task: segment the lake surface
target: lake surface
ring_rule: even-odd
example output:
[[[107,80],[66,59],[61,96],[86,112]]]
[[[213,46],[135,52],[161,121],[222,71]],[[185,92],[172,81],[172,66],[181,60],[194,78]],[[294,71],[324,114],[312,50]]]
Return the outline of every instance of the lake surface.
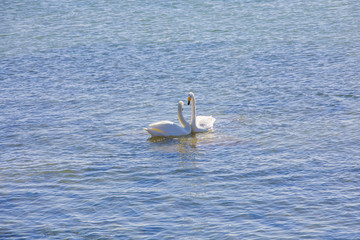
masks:
[[[287,1],[283,0],[233,1],[146,1],[84,0],[50,1],[4,0],[0,7],[0,239],[360,239],[360,0]],[[177,101],[186,101],[189,91],[195,92],[198,115],[211,115],[216,118],[215,131],[178,138],[152,138],[142,129],[154,121],[167,120],[177,122]],[[190,121],[191,107],[186,105],[184,109],[185,118]]]

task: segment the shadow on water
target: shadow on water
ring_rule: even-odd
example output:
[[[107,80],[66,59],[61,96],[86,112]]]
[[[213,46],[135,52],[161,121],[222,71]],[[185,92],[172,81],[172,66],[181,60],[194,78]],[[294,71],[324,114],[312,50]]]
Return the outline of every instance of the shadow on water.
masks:
[[[173,137],[169,138],[165,137],[152,137],[148,139],[148,143],[149,141],[153,150],[158,152],[174,154],[180,154],[182,158],[195,158],[195,155],[200,153],[198,147],[197,149],[198,139],[192,135],[187,135],[189,136],[179,137]]]
[[[162,137],[152,137],[147,140],[151,144],[152,150],[164,153],[168,153],[181,154],[185,158],[194,158],[197,156],[204,154],[211,149],[214,149],[226,147],[235,147],[244,144],[244,140],[228,136],[224,136],[220,134],[213,132],[207,132],[205,133],[194,133],[190,135],[182,137],[174,137],[170,138]]]

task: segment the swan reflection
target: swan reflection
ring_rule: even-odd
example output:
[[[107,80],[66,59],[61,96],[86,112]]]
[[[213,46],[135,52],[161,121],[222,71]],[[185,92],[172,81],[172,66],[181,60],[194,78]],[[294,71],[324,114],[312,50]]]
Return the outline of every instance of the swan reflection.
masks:
[[[153,145],[153,149],[157,151],[169,153],[179,153],[183,155],[187,155],[196,153],[198,150],[196,149],[198,140],[196,137],[192,137],[192,135],[190,135],[186,137],[175,138],[155,137],[149,138],[151,139],[147,140],[154,144]]]
[[[210,145],[216,144],[216,135],[212,132],[207,133],[194,133],[188,136],[175,138],[155,137],[149,138],[148,141],[152,144],[153,150],[168,153],[178,153],[183,155],[183,157],[188,157],[194,154],[203,154],[206,149],[202,147]]]

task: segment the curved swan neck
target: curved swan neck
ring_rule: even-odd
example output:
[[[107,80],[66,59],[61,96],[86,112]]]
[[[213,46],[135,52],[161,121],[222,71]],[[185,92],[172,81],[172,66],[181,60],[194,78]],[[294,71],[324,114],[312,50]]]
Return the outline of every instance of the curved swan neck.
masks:
[[[178,110],[178,117],[179,121],[184,128],[188,128],[186,127],[190,126],[184,118],[182,112],[182,107],[183,106],[179,105]]]

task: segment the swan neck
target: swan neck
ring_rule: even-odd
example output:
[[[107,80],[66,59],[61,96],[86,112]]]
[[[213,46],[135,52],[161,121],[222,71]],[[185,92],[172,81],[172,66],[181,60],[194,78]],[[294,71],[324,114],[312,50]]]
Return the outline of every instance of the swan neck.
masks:
[[[187,128],[189,126],[189,122],[188,124],[187,121],[184,119],[182,111],[182,107],[180,106],[179,105],[178,112],[178,117],[179,121],[184,128]]]
[[[191,124],[192,126],[196,126],[196,104],[195,97],[193,97],[191,104],[191,108],[192,112],[191,117]]]

